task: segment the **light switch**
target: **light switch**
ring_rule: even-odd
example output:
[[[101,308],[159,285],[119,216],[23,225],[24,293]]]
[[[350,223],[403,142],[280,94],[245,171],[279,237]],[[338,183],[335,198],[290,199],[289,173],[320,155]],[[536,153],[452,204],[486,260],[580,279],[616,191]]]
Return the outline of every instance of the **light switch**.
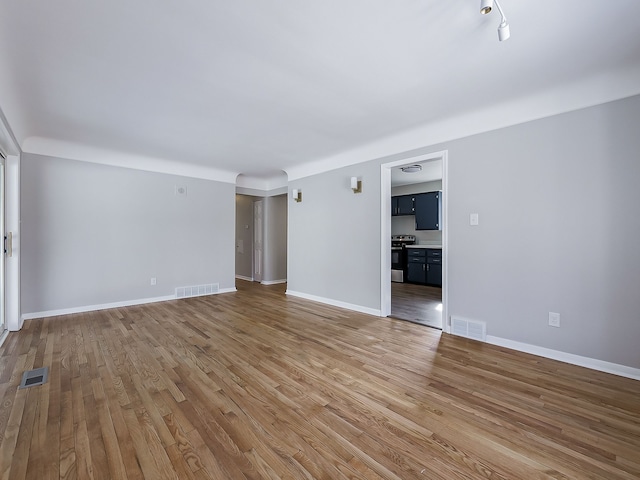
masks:
[[[479,225],[479,217],[478,213],[471,213],[470,216],[470,225],[475,226]]]

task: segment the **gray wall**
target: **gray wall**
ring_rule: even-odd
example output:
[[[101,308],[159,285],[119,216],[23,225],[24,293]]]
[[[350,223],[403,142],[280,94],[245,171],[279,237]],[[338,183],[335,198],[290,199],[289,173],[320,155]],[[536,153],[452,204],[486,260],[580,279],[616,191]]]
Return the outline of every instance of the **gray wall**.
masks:
[[[486,321],[489,335],[634,367],[640,369],[640,250],[637,245],[640,237],[640,187],[640,134],[640,95],[631,98],[481,134],[290,182],[290,188],[303,188],[302,204],[290,203],[289,285],[292,290],[373,308],[380,307],[380,164],[429,152],[449,150],[448,200],[449,204],[449,314]],[[365,193],[353,196],[345,185],[350,175],[364,176]],[[549,310],[561,313],[561,329],[547,326]],[[469,213],[479,212],[480,225],[469,227]]]
[[[442,231],[415,230],[415,216],[391,216],[391,231],[392,235],[415,235],[417,244],[428,244],[432,245],[436,244],[440,245],[442,242]],[[442,190],[442,179],[437,181],[427,182],[401,186],[392,188],[391,195],[400,195],[429,192]]]
[[[287,194],[276,196],[268,197],[264,199],[264,240],[263,244],[264,250],[263,267],[263,282],[285,281],[287,277]]]
[[[371,162],[334,170],[318,175],[290,181],[290,189],[302,189],[302,202],[296,203],[289,194],[289,255],[288,290],[322,297],[369,308],[380,309],[380,166]],[[363,192],[355,195],[349,186],[351,176],[361,177],[363,184]]]
[[[24,154],[22,161],[21,190],[22,212],[22,310],[24,314],[46,311],[173,295],[176,287],[208,283],[219,283],[221,288],[234,288],[234,213],[235,186],[231,184],[127,169],[29,154]],[[187,197],[175,196],[175,185],[187,187]],[[150,277],[157,277],[157,286],[150,286]]]
[[[487,320],[491,335],[640,368],[640,254],[638,248],[640,233],[640,187],[640,135],[640,95],[629,99],[561,115],[453,142],[449,145],[450,267],[451,314]],[[561,313],[561,329],[547,326],[549,310]],[[470,212],[480,213],[480,226],[469,227]]]
[[[253,219],[253,203],[257,197],[246,195],[236,195],[236,238],[235,271],[236,275],[253,279],[253,266],[252,262],[253,254],[253,234],[254,230]]]

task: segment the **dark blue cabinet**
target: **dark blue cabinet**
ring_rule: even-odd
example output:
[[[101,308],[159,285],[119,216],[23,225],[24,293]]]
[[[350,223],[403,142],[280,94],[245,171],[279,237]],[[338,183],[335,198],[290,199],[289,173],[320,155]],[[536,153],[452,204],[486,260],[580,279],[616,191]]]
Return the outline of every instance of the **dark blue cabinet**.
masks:
[[[442,192],[440,191],[417,194],[414,201],[415,207],[416,230],[441,230],[441,202]]]
[[[430,285],[442,286],[442,249],[428,249],[426,252],[426,283]]]
[[[399,196],[392,196],[392,216],[409,215],[414,215],[415,212],[414,207],[414,203],[415,195],[403,195]]]
[[[407,247],[407,282],[437,286],[442,286],[442,249],[424,249]]]
[[[435,264],[427,263],[427,271],[426,284],[435,286],[442,287],[442,266],[439,264]]]
[[[407,248],[407,282],[413,283],[426,284],[426,253],[425,249],[411,248]]]

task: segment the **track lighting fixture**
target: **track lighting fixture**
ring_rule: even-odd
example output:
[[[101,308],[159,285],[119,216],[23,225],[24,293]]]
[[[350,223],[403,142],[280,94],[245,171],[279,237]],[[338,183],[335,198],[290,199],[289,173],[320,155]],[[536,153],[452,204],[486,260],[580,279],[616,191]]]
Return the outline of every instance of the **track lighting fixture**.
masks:
[[[499,41],[503,41],[507,40],[510,36],[510,30],[509,25],[502,9],[498,1],[499,0],[481,0],[480,14],[489,14],[493,9],[494,3],[497,8],[501,16],[501,22],[498,28],[498,35]]]
[[[480,10],[481,14],[488,14],[492,11],[493,5],[493,0],[481,0],[481,8]]]

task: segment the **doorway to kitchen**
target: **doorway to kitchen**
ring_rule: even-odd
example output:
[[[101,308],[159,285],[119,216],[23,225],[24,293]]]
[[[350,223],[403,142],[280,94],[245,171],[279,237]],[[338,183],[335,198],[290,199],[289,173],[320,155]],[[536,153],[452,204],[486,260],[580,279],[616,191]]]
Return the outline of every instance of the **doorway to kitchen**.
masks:
[[[381,243],[382,247],[381,256],[381,311],[383,316],[389,316],[447,330],[447,198],[446,194],[447,176],[447,152],[443,151],[403,159],[381,165]]]

